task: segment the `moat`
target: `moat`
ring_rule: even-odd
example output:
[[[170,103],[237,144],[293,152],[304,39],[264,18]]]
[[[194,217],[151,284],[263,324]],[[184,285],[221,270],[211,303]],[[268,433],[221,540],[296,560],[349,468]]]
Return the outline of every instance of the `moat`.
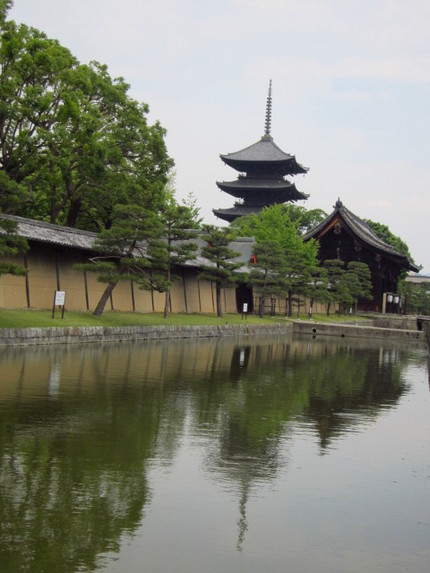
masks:
[[[424,345],[317,337],[268,336],[218,339],[5,349],[0,349],[0,560],[2,573],[22,572],[177,573],[265,572],[374,573],[425,572],[430,558],[430,404],[428,350]]]

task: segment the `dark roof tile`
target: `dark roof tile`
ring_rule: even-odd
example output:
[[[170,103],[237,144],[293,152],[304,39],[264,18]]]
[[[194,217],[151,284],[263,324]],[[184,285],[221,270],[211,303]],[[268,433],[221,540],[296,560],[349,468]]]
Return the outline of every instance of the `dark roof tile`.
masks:
[[[296,161],[295,156],[289,154],[280,149],[274,142],[270,135],[265,135],[257,142],[239,151],[220,156],[224,162],[231,166],[236,164],[259,162],[289,164],[293,170],[290,170],[290,174],[305,173],[309,170],[302,166]]]
[[[399,259],[403,259],[406,266],[412,270],[416,269],[415,265],[410,261],[407,256],[399,252],[393,247],[382,240],[374,233],[366,222],[346,208],[339,199],[335,205],[334,210],[326,219],[310,230],[303,236],[303,240],[307,240],[318,237],[319,233],[339,214],[346,224],[355,235],[365,243],[381,252]]]
[[[60,246],[88,250],[92,250],[94,241],[96,237],[95,233],[43,222],[16,216],[0,214],[0,218],[11,220],[17,222],[17,233],[28,240]]]
[[[53,245],[68,248],[75,248],[89,251],[93,251],[93,245],[97,235],[93,232],[80,230],[15,216],[0,214],[0,219],[14,220],[17,224],[17,233],[28,240],[49,245]],[[251,258],[254,240],[250,238],[238,238],[230,244],[232,250],[239,252],[239,256],[237,260],[243,263],[243,270]],[[184,266],[198,266],[203,263],[208,265],[208,261],[199,254],[192,260],[187,262]],[[196,241],[198,245],[198,254],[205,244],[201,237],[198,237]],[[145,244],[140,244],[143,250],[145,250]]]

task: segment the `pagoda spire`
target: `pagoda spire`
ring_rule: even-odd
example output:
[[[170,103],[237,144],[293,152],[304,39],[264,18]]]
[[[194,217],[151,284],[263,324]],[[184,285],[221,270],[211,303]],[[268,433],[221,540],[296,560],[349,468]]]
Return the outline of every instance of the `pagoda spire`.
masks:
[[[265,136],[271,136],[270,132],[271,130],[271,119],[272,97],[272,81],[270,78],[269,87],[267,101],[266,107],[265,128]]]
[[[231,209],[213,209],[214,215],[230,223],[239,217],[258,213],[263,209],[272,205],[308,199],[307,195],[297,190],[294,184],[286,177],[294,175],[307,173],[307,168],[298,163],[294,155],[286,153],[276,145],[271,134],[272,88],[272,80],[270,79],[267,99],[264,134],[257,142],[245,148],[235,152],[220,156],[223,162],[237,171],[239,175],[235,181],[224,181],[216,183],[219,189],[238,199]]]

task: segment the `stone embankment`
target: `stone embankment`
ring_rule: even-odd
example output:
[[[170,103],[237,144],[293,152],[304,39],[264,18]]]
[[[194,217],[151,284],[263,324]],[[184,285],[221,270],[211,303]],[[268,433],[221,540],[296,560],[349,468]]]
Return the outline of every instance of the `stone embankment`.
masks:
[[[324,323],[309,321],[300,321],[259,325],[254,324],[193,326],[167,326],[93,327],[61,327],[16,329],[10,328],[0,329],[0,347],[63,344],[84,344],[101,342],[176,339],[205,338],[216,338],[230,336],[252,336],[273,334],[282,335],[294,333],[315,336],[321,335],[348,338],[384,339],[420,342],[430,342],[430,321],[421,322],[411,318],[392,321],[377,318],[355,323]]]
[[[419,320],[421,328],[424,333],[425,336],[430,349],[430,317],[420,318]]]
[[[103,342],[116,341],[127,341],[173,339],[202,338],[217,338],[227,336],[252,336],[264,334],[283,334],[292,332],[292,323],[258,325],[254,324],[199,326],[141,326],[119,327],[64,327],[16,329],[10,328],[0,329],[0,347],[42,345]]]
[[[425,332],[419,330],[404,328],[400,324],[396,324],[396,328],[388,327],[373,326],[367,322],[363,324],[318,323],[310,321],[295,321],[293,324],[293,333],[302,334],[306,334],[314,336],[318,335],[348,337],[374,339],[389,339],[421,341],[426,342]]]

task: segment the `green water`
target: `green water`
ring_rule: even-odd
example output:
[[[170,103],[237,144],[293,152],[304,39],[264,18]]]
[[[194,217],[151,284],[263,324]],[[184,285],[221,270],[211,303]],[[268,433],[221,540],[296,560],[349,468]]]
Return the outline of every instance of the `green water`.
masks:
[[[428,356],[426,348],[341,339],[292,339],[264,338],[106,345],[0,351],[0,573],[41,572],[165,573],[284,572],[300,573],[427,572],[430,559],[430,413]]]

